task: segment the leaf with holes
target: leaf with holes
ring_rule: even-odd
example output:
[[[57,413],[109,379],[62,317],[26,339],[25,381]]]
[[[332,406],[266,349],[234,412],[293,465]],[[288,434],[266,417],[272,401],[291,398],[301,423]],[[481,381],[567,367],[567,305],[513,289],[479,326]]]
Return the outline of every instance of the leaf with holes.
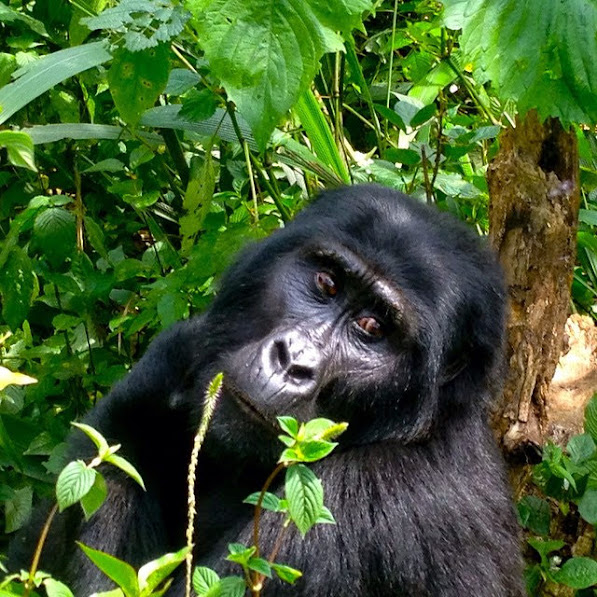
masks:
[[[163,44],[138,52],[131,52],[125,49],[118,50],[115,54],[113,62],[108,74],[108,82],[114,102],[121,116],[128,124],[135,125],[140,121],[143,112],[153,106],[158,97],[164,90],[168,81],[169,67],[169,47]]]

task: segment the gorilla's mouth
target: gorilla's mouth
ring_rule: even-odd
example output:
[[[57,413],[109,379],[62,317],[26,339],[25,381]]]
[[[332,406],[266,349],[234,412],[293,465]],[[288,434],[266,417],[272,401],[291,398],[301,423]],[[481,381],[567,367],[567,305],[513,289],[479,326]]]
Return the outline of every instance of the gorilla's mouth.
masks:
[[[234,384],[226,383],[226,375],[224,378],[224,388],[243,412],[247,413],[252,418],[261,424],[266,426],[270,429],[277,429],[277,427],[271,419],[267,417],[259,410],[255,406],[249,397],[237,387]]]

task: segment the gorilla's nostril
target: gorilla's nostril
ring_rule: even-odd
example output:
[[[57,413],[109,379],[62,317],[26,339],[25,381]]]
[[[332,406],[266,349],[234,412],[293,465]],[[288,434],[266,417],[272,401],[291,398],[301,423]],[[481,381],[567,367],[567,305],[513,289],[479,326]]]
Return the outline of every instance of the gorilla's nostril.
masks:
[[[307,367],[299,365],[291,365],[288,369],[287,374],[293,381],[297,382],[310,381],[314,379],[314,372],[312,368]]]
[[[286,343],[282,340],[278,340],[274,342],[272,359],[275,364],[279,365],[282,370],[285,370],[288,366],[290,362],[290,355]]]

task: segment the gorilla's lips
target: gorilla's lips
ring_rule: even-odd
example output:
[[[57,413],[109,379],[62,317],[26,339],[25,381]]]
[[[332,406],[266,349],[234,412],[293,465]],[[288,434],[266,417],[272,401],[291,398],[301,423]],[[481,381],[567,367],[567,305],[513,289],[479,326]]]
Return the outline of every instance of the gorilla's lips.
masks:
[[[257,420],[260,424],[265,425],[269,428],[273,428],[277,429],[275,422],[265,415],[258,409],[255,406],[251,399],[235,385],[229,382],[229,378],[224,375],[224,389],[228,395],[232,398],[242,411],[250,415],[253,419]]]

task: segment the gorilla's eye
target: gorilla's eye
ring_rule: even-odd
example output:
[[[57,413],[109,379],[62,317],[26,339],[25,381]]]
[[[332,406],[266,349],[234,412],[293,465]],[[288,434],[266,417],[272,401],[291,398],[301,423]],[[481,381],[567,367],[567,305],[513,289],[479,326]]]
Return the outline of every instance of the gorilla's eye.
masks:
[[[383,328],[381,324],[378,320],[373,317],[369,316],[365,316],[358,319],[356,323],[364,332],[370,336],[377,338],[380,338],[384,336],[384,332]]]
[[[336,296],[338,292],[338,287],[336,282],[332,275],[326,272],[321,271],[316,273],[315,280],[316,284],[319,289],[325,296],[332,297]]]

